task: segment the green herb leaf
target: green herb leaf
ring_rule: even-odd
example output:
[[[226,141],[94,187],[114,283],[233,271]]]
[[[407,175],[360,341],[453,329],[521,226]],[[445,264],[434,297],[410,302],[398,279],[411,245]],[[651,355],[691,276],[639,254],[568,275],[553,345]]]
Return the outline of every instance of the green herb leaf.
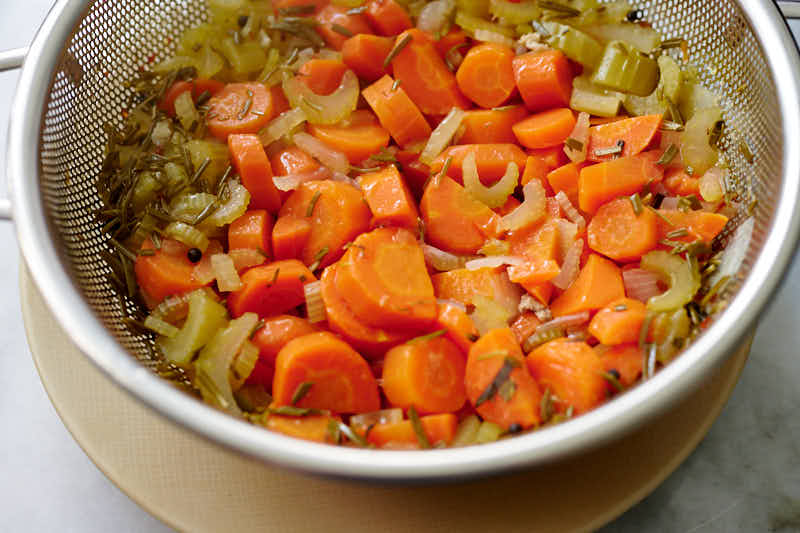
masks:
[[[596,149],[593,154],[597,157],[601,157],[609,155],[614,155],[619,154],[623,151],[625,143],[621,138],[614,146],[608,148],[602,149]]]
[[[513,396],[516,391],[517,387],[515,382],[511,380],[507,380],[498,390],[498,394],[502,397],[504,401],[509,402],[513,399]]]
[[[354,36],[353,32],[347,28],[338,24],[335,23],[331,25],[332,32],[333,31],[348,38]]]
[[[570,137],[566,139],[565,144],[570,150],[581,152],[584,148],[584,143],[575,139]]]
[[[317,270],[320,266],[321,262],[328,253],[329,251],[329,247],[325,246],[316,253],[313,263],[309,266],[309,270],[313,272]]]
[[[386,57],[383,62],[384,69],[387,68],[396,57],[413,39],[412,35],[408,34],[400,41],[399,41]]]
[[[567,17],[575,17],[580,15],[581,11],[572,7],[552,1],[548,0],[539,0],[538,4],[540,8],[545,10],[557,12],[560,15]]]
[[[665,150],[659,159],[656,164],[665,166],[670,164],[678,152],[677,146],[671,143]]]
[[[305,215],[307,217],[312,217],[314,209],[321,195],[321,191],[316,191],[312,197],[307,208]]]
[[[408,344],[417,343],[428,341],[437,338],[446,334],[448,330],[442,329],[431,333],[424,335],[416,337],[408,341]]]
[[[507,356],[504,360],[503,366],[500,369],[492,381],[481,394],[478,398],[475,404],[476,408],[485,402],[491,400],[497,393],[500,388],[509,378],[514,368],[520,366],[520,362],[513,358]]]
[[[420,448],[425,449],[431,448],[431,444],[426,434],[417,411],[413,405],[408,408],[408,416],[413,428],[419,444]]]
[[[643,212],[644,207],[641,199],[638,193],[635,193],[629,197],[634,212],[637,217]]]
[[[332,418],[328,421],[327,430],[326,430],[328,438],[332,443],[337,444],[340,442],[341,436],[341,432],[340,427],[341,423],[335,419]]]
[[[487,360],[493,358],[501,356],[504,357],[508,355],[508,350],[497,350],[491,351],[477,356],[476,360],[479,361]]]
[[[265,410],[271,414],[287,416],[301,416],[318,415],[323,413],[318,409],[295,407],[297,406],[286,405],[288,406],[270,407]]]
[[[297,387],[292,396],[291,401],[291,405],[296,405],[309,391],[312,387],[314,383],[312,382],[301,382]]]
[[[617,392],[621,392],[625,389],[617,377],[612,374],[608,372],[602,372],[601,375],[611,386],[615,388]]]

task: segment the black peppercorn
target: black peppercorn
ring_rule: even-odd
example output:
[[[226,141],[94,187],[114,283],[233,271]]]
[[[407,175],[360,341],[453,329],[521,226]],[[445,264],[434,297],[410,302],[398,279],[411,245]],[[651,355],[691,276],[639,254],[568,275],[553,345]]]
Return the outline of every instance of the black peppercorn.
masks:
[[[629,11],[627,15],[627,20],[630,22],[635,22],[639,21],[643,18],[644,14],[642,10],[636,9]]]
[[[246,15],[242,15],[238,17],[237,22],[240,28],[242,28],[247,24],[248,20],[249,17]]]
[[[616,379],[619,380],[621,376],[618,370],[613,368],[608,371],[608,374],[612,376]]]
[[[193,263],[198,263],[202,258],[202,253],[200,249],[196,248],[192,248],[188,250],[187,255],[188,259]]]
[[[521,424],[517,423],[514,423],[510,424],[508,429],[509,433],[514,434],[518,433],[522,431],[522,427]]]

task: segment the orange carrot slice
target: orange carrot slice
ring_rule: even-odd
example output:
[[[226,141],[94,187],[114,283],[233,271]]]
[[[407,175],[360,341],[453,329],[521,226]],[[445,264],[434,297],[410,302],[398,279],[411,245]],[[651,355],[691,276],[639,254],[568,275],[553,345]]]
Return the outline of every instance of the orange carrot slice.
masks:
[[[376,172],[364,174],[357,179],[373,215],[372,226],[396,226],[405,228],[411,231],[418,231],[419,213],[411,193],[397,169],[393,164]]]
[[[319,139],[332,148],[345,154],[351,164],[358,164],[388,145],[389,141],[389,133],[381,126],[373,113],[365,109],[353,111],[348,122],[328,126],[314,125],[309,125],[308,129],[310,134]]]
[[[606,161],[620,157],[625,157],[635,155],[645,150],[651,143],[659,131],[663,116],[659,114],[643,116],[625,119],[609,123],[591,127],[587,151],[587,159],[591,161]],[[622,147],[621,153],[598,155],[597,151],[603,151],[618,146]]]
[[[323,95],[328,95],[334,92],[339,86],[347,67],[342,61],[332,59],[312,58],[304,63],[298,71],[298,79],[316,94]]]
[[[317,280],[307,267],[297,260],[281,260],[266,265],[250,268],[240,277],[244,287],[229,294],[228,307],[232,316],[237,317],[247,312],[253,312],[262,317],[283,313],[299,305],[305,301],[303,286],[307,283]]]
[[[550,50],[542,52],[533,52],[514,57],[513,66],[517,87],[528,109],[535,112],[557,107],[564,107],[569,105],[572,89],[572,69],[566,57],[562,52],[555,50]]]
[[[272,96],[270,91],[264,84],[256,82],[229,83],[208,101],[207,127],[210,133],[224,142],[229,134],[240,133],[240,134],[257,133],[270,119],[272,115]]]
[[[348,9],[337,5],[329,4],[322,8],[316,13],[315,18],[317,22],[315,29],[331,48],[337,50],[341,50],[346,39],[350,36],[358,34],[366,34],[373,33],[365,17],[360,14],[348,14]]]
[[[249,207],[259,209],[265,209],[274,215],[280,209],[281,201],[279,192],[273,182],[271,166],[259,137],[253,134],[233,134],[228,136],[228,144],[233,164],[240,176],[244,187],[250,192],[251,198]]]
[[[342,50],[343,61],[359,78],[372,83],[388,73],[387,69],[382,64],[391,51],[394,45],[394,39],[370,34],[358,34],[349,38],[343,43]]]
[[[367,8],[364,14],[372,27],[381,35],[386,36],[394,36],[404,31],[413,27],[412,21],[404,8],[394,0],[372,0],[367,3]]]
[[[516,143],[517,141],[512,129],[513,125],[527,117],[528,113],[525,107],[521,105],[517,105],[498,109],[474,110],[465,112],[462,124],[463,131],[457,139],[457,144],[497,144]]]
[[[418,437],[410,420],[376,425],[367,433],[366,438],[368,442],[380,448],[401,449],[416,449],[420,448]],[[455,414],[448,413],[420,417],[420,423],[430,445],[442,443],[446,445],[450,444],[455,436],[458,420]]]
[[[658,216],[650,209],[643,209],[637,214],[634,210],[632,202],[629,198],[619,198],[601,206],[590,222],[587,229],[587,240],[590,248],[608,257],[621,262],[628,262],[637,260],[643,255],[656,247],[659,239],[659,228]]]
[[[340,418],[327,415],[316,415],[299,417],[295,416],[285,416],[272,414],[266,419],[266,428],[296,438],[317,442],[339,444],[332,441],[330,432],[328,428],[331,421],[339,422]]]
[[[547,148],[562,145],[573,131],[576,121],[573,111],[568,108],[556,108],[534,114],[527,118],[513,125],[513,131],[520,144],[528,148],[535,149]]]
[[[657,151],[652,151],[633,156],[616,159],[606,162],[588,166],[581,169],[578,187],[579,206],[582,211],[593,215],[601,205],[620,196],[633,194],[639,192],[648,183],[662,181],[664,168],[656,164],[657,157]]]
[[[185,293],[203,286],[203,284],[195,280],[193,274],[195,266],[187,257],[189,247],[177,241],[169,239],[162,239],[160,248],[157,249],[148,237],[142,244],[141,250],[153,250],[152,255],[137,255],[134,267],[137,284],[149,306],[153,307],[169,296]]]
[[[526,154],[515,144],[471,144],[451,146],[447,149],[434,160],[430,167],[431,172],[435,174],[440,172],[447,160],[451,160],[447,175],[459,182],[462,182],[462,165],[465,158],[470,152],[474,153],[476,158],[476,164],[481,182],[485,185],[492,185],[504,175],[510,162],[515,162],[521,173],[527,159]]]
[[[603,344],[608,345],[637,342],[642,324],[647,314],[647,310],[645,304],[637,300],[626,298],[622,298],[609,303],[595,315],[589,325],[588,331]]]
[[[516,86],[512,64],[514,53],[508,46],[494,43],[482,43],[470,48],[457,70],[456,79],[461,92],[479,106],[488,109],[502,105],[514,93]]]
[[[395,86],[395,81],[387,75],[363,90],[362,95],[378,117],[379,121],[400,146],[405,146],[413,142],[426,139],[431,133],[431,129],[420,110],[401,86]]]
[[[228,230],[228,249],[254,249],[262,251],[268,256],[271,254],[271,237],[273,225],[273,220],[271,216],[266,210],[249,210],[229,225]]]
[[[620,268],[611,261],[596,254],[591,254],[576,279],[551,305],[551,312],[557,317],[587,311],[591,311],[602,308],[609,303],[625,296]]]

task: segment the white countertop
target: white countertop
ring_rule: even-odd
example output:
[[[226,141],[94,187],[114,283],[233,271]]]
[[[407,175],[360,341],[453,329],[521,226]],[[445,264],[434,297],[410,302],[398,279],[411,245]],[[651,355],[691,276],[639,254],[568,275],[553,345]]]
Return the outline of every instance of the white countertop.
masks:
[[[800,345],[800,303],[800,265],[790,271],[782,290],[760,326],[749,361],[728,405],[707,437],[685,463],[655,492],[603,531],[611,532],[670,531],[800,531],[800,389],[800,362],[796,347]],[[6,286],[0,304],[0,409],[0,531],[119,532],[154,532],[170,531],[120,492],[90,461],[67,432],[50,403],[39,380],[26,343],[20,310],[18,282],[19,259],[12,225],[0,223],[0,278]],[[27,45],[53,1],[49,0],[0,0],[0,50]],[[6,125],[17,77],[15,73],[0,74],[0,177],[5,171]],[[800,31],[799,23],[792,30]]]

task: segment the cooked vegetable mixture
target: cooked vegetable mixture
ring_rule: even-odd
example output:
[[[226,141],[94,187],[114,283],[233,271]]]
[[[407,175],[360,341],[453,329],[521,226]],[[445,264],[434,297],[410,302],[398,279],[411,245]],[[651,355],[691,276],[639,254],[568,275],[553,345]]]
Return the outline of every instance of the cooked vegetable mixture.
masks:
[[[123,296],[142,304],[140,314],[127,319],[130,327],[155,332],[154,354],[186,375],[205,402],[272,430],[303,439],[354,446],[403,449],[471,445],[546,427],[590,411],[653,373],[676,356],[720,304],[727,277],[713,278],[719,259],[715,240],[738,205],[717,147],[725,127],[715,96],[700,84],[690,66],[691,50],[681,37],[665,39],[625,2],[599,3],[595,0],[209,0],[210,22],[185,31],[170,59],[150,62],[129,85],[133,95],[120,126],[108,125],[108,149],[97,189],[105,207],[98,213],[109,235],[108,276]]]

